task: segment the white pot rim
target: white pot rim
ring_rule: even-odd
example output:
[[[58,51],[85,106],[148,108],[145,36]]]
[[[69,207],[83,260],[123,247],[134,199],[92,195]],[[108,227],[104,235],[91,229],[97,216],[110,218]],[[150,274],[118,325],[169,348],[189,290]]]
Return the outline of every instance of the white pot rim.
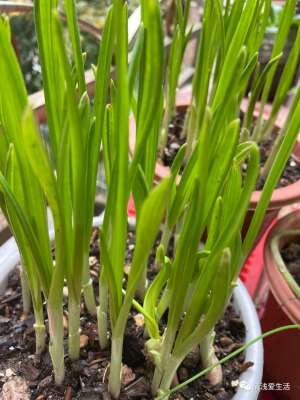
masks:
[[[239,387],[237,392],[232,399],[237,400],[257,400],[259,393],[263,375],[263,361],[264,363],[263,341],[259,340],[251,346],[245,351],[245,362],[252,362],[254,365],[241,374],[239,378]],[[245,343],[255,339],[262,334],[260,323],[254,304],[244,284],[239,279],[238,286],[234,289],[233,296],[233,303],[236,310],[239,314],[246,328],[246,332]]]

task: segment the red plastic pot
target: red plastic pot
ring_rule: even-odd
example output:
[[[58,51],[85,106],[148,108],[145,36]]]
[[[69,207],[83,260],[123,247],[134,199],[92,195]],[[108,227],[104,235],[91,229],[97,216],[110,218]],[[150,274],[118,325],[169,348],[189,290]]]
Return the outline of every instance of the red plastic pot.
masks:
[[[285,325],[296,324],[300,324],[300,302],[294,295],[280,271],[277,265],[270,248],[270,241],[275,235],[288,229],[299,229],[300,223],[300,211],[298,210],[286,216],[278,221],[270,231],[264,249],[264,255],[266,276],[268,280],[270,291],[262,321],[262,328],[264,332]],[[290,385],[290,390],[279,391],[274,393],[276,398],[284,400],[300,400],[300,330],[290,330],[267,338],[264,343],[265,359],[265,376],[264,381],[273,383],[286,384]],[[288,237],[283,237],[279,244],[280,248],[296,238]],[[300,241],[300,236],[296,239]]]
[[[260,240],[282,207],[293,204],[300,200],[300,180],[295,183],[285,187],[274,190],[273,194],[257,239],[256,244]],[[252,195],[247,215],[245,219],[243,230],[244,236],[247,231],[259,200],[262,192],[260,191],[254,191]],[[187,109],[191,101],[191,88],[189,87],[178,92],[176,104],[178,110]],[[158,183],[163,178],[170,175],[170,169],[158,162],[155,169],[155,179]],[[135,146],[135,122],[132,117],[130,120],[130,144],[129,142],[130,153],[133,154]],[[286,119],[288,110],[283,107],[276,122],[276,126],[280,129],[282,128]],[[300,139],[298,138],[293,151],[293,157],[300,162]],[[271,109],[268,105],[265,107],[264,118],[267,120],[270,114]],[[247,100],[243,100],[241,107],[242,111],[245,111],[247,106]],[[259,110],[259,106],[258,103],[253,116],[258,116]]]

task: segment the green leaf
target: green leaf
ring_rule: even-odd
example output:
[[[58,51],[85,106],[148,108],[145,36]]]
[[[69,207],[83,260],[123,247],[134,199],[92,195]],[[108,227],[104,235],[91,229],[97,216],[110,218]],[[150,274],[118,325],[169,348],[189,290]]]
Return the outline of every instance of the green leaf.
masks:
[[[131,61],[129,65],[129,86],[130,100],[134,94],[134,90],[137,79],[144,48],[145,44],[145,32],[143,24],[141,24],[138,31],[137,36],[132,52],[132,56]]]
[[[283,171],[287,161],[290,155],[300,130],[300,122],[298,116],[300,112],[300,86],[296,94],[284,127],[284,138],[278,151],[268,176],[258,204],[245,239],[243,245],[243,251],[246,256],[253,246],[261,225],[273,192],[280,177]]]
[[[105,117],[103,131],[103,157],[106,183],[108,187],[110,186],[112,166],[113,164],[113,152],[111,148],[111,136],[113,132],[113,118],[112,107],[108,104],[106,108]]]
[[[27,217],[23,211],[14,195],[2,173],[0,171],[0,189],[4,194],[7,207],[10,211],[11,218],[10,221],[13,225],[13,229],[17,237],[18,238],[26,237],[30,245],[31,251],[36,263],[39,267],[36,271],[38,275],[46,297],[48,296],[50,288],[51,278],[48,273],[50,271],[45,263],[45,258],[41,252],[40,249],[39,243],[35,234]]]
[[[136,176],[135,183],[133,188],[133,192],[137,221],[139,220],[141,208],[143,203],[147,197],[150,189],[149,189],[147,181],[144,173],[141,167],[139,166]]]
[[[115,41],[115,33],[112,22],[113,12],[112,7],[107,14],[103,31],[98,58],[95,86],[94,108],[93,110],[94,128],[90,130],[88,144],[88,157],[87,180],[87,201],[93,208],[95,199],[97,175],[97,171],[99,156],[99,152],[104,126],[107,96],[110,79],[110,70],[112,58],[114,39]]]
[[[118,287],[111,261],[111,257],[110,257],[107,244],[105,238],[102,231],[100,229],[100,237],[101,259],[102,263],[104,270],[103,270],[110,288],[111,300],[111,308],[112,326],[114,326],[118,317],[118,312],[121,306],[119,299],[120,297],[118,291]]]
[[[115,2],[114,6],[116,29],[116,63],[117,67],[116,92],[116,102],[114,110],[114,128],[117,135],[118,142],[114,161],[116,170],[113,179],[115,179],[114,186],[115,190],[111,213],[112,218],[111,225],[113,239],[110,246],[111,256],[119,291],[121,292],[123,275],[123,267],[126,243],[127,227],[127,208],[129,192],[128,176],[129,150],[128,146],[129,126],[128,120],[129,118],[129,105],[128,58],[127,5],[122,6]]]
[[[174,354],[177,357],[181,357],[185,355],[187,351],[191,351],[214,326],[216,321],[220,318],[228,301],[228,297],[230,292],[231,283],[230,279],[231,275],[230,268],[231,270],[231,254],[229,248],[224,248],[219,264],[216,264],[215,277],[212,289],[210,304],[208,311],[203,320],[198,327],[196,325],[200,319],[200,316],[197,312],[197,306],[194,301],[191,303],[190,308],[187,312],[182,327],[186,335],[179,335],[176,344],[175,342]],[[196,300],[196,296],[194,296],[195,302]]]
[[[283,11],[281,15],[278,32],[276,38],[275,42],[273,46],[271,58],[273,58],[277,56],[283,51],[290,29],[292,23],[295,10],[296,0],[286,0]],[[278,62],[274,64],[269,74],[263,91],[261,105],[261,112],[268,98],[273,79],[276,72]]]
[[[223,103],[229,91],[230,84],[233,80],[235,73],[237,67],[238,69],[238,64],[240,61],[238,57],[236,57],[241,51],[249,29],[253,20],[253,16],[255,11],[255,7],[253,7],[253,0],[246,2],[243,9],[239,19],[234,27],[234,34],[233,34],[225,54],[224,64],[220,73],[219,81],[214,98],[212,108],[213,112]],[[243,2],[237,2],[240,3],[245,3]]]
[[[83,58],[80,40],[80,33],[77,20],[75,0],[64,0],[67,17],[68,28],[71,40],[73,50],[73,54],[75,62],[76,67],[77,79],[79,86],[79,91],[81,95],[86,91],[86,86],[85,79]]]
[[[289,91],[295,76],[295,72],[298,67],[299,58],[300,54],[300,27],[298,24],[297,31],[295,41],[291,50],[289,56],[282,72],[278,87],[276,91],[275,97],[273,101],[270,119],[274,120]]]
[[[128,313],[136,290],[145,267],[146,262],[158,233],[165,212],[166,202],[169,193],[170,187],[169,179],[164,179],[157,187],[152,190],[142,206],[141,214],[136,232],[136,244],[129,276],[126,294],[123,305],[120,311],[119,318],[114,328],[120,335],[124,331],[126,322],[128,317]]]
[[[222,215],[223,201],[222,197],[218,197],[214,206],[213,210],[212,215],[208,223],[208,236],[205,244],[205,248],[206,250],[210,250],[217,239],[220,233],[220,224],[222,220]]]
[[[146,38],[146,44],[143,59],[143,72],[140,78],[140,94],[138,100],[138,112],[137,135],[137,140],[133,159],[130,167],[129,182],[129,187],[131,187],[133,181],[141,158],[145,147],[144,144],[149,131],[152,129],[154,122],[153,116],[156,115],[157,106],[161,101],[163,81],[163,69],[164,65],[163,46],[163,33],[159,2],[158,0],[142,0],[141,4],[142,10],[142,21],[144,26]],[[153,75],[155,78],[153,81]]]
[[[280,54],[270,60],[266,66],[263,71],[259,76],[254,87],[253,88],[250,97],[246,115],[245,117],[245,121],[244,126],[248,128],[248,129],[252,126],[253,120],[253,115],[255,107],[255,105],[260,95],[264,85],[268,77],[268,75],[272,70],[273,65],[277,64],[279,60],[282,56],[282,52]]]
[[[253,345],[257,342],[274,334],[289,330],[297,329],[298,330],[300,329],[300,325],[294,324],[296,325],[289,325],[277,328],[273,330],[267,332],[255,338],[223,358],[218,362],[212,365],[193,376],[193,377],[160,395],[155,400],[164,400],[168,398],[171,394],[175,393],[179,390],[203,376],[207,375],[211,371],[218,366],[223,364],[227,362],[231,359],[242,353]]]
[[[150,286],[147,291],[145,297],[143,306],[147,313],[151,316],[153,320],[156,320],[156,308],[158,300],[162,290],[166,283],[170,275],[171,264],[170,260],[166,257],[163,265]],[[146,320],[147,333],[148,332],[151,338],[155,339],[159,339],[159,327],[157,322],[154,331],[153,327],[148,325]]]
[[[54,11],[57,11],[58,0],[34,0],[34,11],[35,25],[39,51],[39,59],[41,64],[46,105],[47,109],[47,117],[49,128],[49,136],[54,159],[55,163],[57,155],[59,139],[64,118],[64,81],[62,78],[60,70],[57,64],[57,48],[54,37],[53,32],[55,28],[54,15]]]
[[[60,212],[59,211],[57,187],[56,181],[50,162],[49,157],[45,148],[33,117],[32,111],[29,107],[24,114],[23,123],[23,129],[22,133],[24,148],[33,171],[45,193],[55,217],[59,217]]]

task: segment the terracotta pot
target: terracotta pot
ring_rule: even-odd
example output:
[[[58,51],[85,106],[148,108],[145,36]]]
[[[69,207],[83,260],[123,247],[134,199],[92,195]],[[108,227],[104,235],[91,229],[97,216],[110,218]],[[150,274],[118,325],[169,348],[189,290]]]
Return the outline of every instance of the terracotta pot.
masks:
[[[286,187],[275,189],[274,191],[269,205],[257,239],[257,243],[266,231],[282,207],[295,203],[300,200],[300,181],[299,181]],[[243,235],[246,234],[262,192],[260,191],[254,191],[252,195],[248,211],[243,228]],[[178,92],[176,103],[178,111],[187,109],[191,101],[191,89],[189,87]],[[158,162],[155,169],[155,179],[158,183],[163,178],[169,175],[170,169]],[[129,146],[131,155],[133,154],[135,145],[135,122],[132,117],[130,120],[130,141]],[[283,107],[276,122],[276,126],[280,129],[282,128],[286,119],[288,110]],[[293,151],[293,157],[300,162],[300,138],[298,138]],[[264,117],[267,121],[271,111],[271,107],[267,105],[265,108]],[[241,105],[241,110],[245,111],[247,107],[247,100],[245,99]],[[258,116],[259,110],[259,104],[257,104],[253,117]]]
[[[279,188],[274,190],[269,204],[259,233],[257,237],[256,244],[260,240],[272,222],[277,216],[281,208],[298,202],[300,198],[300,180],[285,187]],[[253,191],[251,198],[250,203],[244,225],[244,232],[246,233],[249,226],[262,193],[262,191]],[[288,113],[288,108],[282,108],[281,112],[280,112],[276,122],[276,128],[281,129],[284,125]],[[298,137],[293,150],[292,156],[296,161],[300,162],[300,137]],[[272,108],[268,105],[265,109],[264,118],[268,119]],[[254,117],[258,115],[259,109],[258,105],[254,113]],[[246,101],[242,106],[242,108],[246,106]]]
[[[285,230],[299,228],[300,224],[300,211],[298,210],[288,215],[277,222],[271,230],[267,239],[264,250],[264,256],[266,272],[266,276],[268,280],[270,291],[262,321],[262,328],[264,332],[281,326],[293,324],[300,324],[300,302],[294,295],[283,276],[279,270],[270,248],[270,242],[272,237]],[[289,384],[291,390],[287,390],[278,392],[278,399],[287,400],[300,400],[300,367],[299,363],[300,355],[300,331],[296,330],[290,330],[267,338],[264,343],[265,355],[265,382],[270,382],[282,384],[284,383]],[[288,236],[280,241],[279,246],[281,248],[288,243],[295,241],[295,238]],[[300,242],[300,236],[296,239]]]

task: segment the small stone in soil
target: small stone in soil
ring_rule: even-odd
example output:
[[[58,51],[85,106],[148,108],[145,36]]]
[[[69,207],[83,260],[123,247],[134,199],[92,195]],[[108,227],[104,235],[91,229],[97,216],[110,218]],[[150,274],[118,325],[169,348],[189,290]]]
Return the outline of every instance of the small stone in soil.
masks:
[[[5,374],[6,378],[9,378],[15,375],[15,372],[11,369],[10,368],[6,370]]]
[[[181,147],[180,146],[178,143],[174,142],[175,143],[171,143],[170,148],[173,150],[177,150]]]
[[[92,267],[96,265],[98,261],[96,257],[92,256],[93,257],[89,257],[89,265]]]
[[[86,347],[88,345],[89,337],[86,335],[81,335],[80,338],[80,347],[81,349]]]
[[[222,337],[220,340],[220,345],[224,348],[225,348],[232,345],[233,344],[233,340],[231,338],[227,337]]]
[[[135,322],[135,323],[137,326],[138,327],[143,327],[145,324],[145,320],[143,315],[141,314],[137,314],[133,317]]]
[[[14,377],[11,379],[3,385],[2,392],[2,399],[5,400],[30,400],[29,391],[28,385],[24,379],[20,377]]]
[[[131,368],[129,368],[126,364],[122,366],[122,379],[121,379],[123,386],[127,386],[129,384],[133,381],[135,380],[136,376],[133,372]]]
[[[124,268],[124,273],[128,276],[129,276],[131,267],[131,265],[125,265]]]

